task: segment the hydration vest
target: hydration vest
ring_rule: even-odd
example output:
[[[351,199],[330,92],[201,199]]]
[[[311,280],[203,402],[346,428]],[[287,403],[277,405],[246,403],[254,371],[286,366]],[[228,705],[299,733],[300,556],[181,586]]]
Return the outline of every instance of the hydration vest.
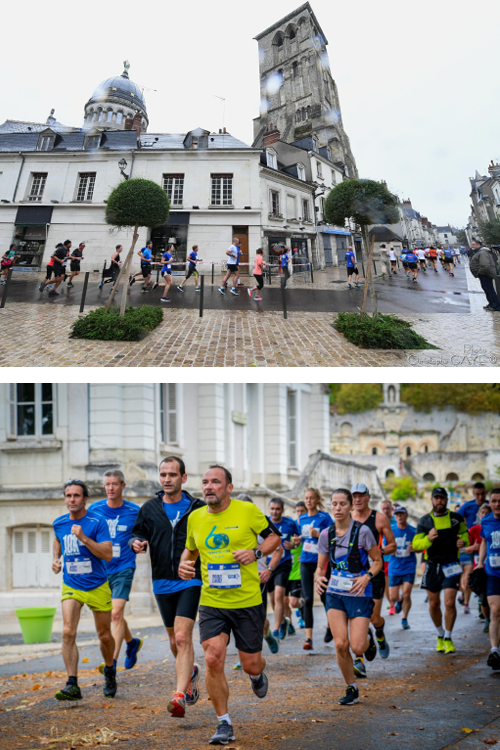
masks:
[[[362,525],[359,521],[354,521],[349,542],[347,558],[348,569],[350,573],[358,575],[370,567],[362,564],[360,552],[358,543],[359,539],[359,531]],[[328,528],[329,555],[330,563],[333,569],[337,569],[338,565],[335,559],[336,533],[335,522]]]

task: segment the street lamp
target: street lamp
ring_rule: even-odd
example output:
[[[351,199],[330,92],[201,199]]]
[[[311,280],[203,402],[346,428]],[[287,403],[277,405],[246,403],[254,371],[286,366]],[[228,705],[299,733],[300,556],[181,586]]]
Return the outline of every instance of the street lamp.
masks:
[[[127,166],[127,161],[123,158],[118,162],[118,166],[120,170],[121,175],[123,176],[125,180],[129,180],[129,175],[127,175],[124,171]]]

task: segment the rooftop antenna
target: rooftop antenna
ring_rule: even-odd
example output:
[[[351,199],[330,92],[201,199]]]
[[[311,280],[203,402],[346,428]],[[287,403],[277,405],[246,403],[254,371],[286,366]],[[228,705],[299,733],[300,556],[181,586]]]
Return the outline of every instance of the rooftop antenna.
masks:
[[[217,98],[223,102],[223,133],[225,129],[225,98],[215,95],[213,96],[216,98]]]

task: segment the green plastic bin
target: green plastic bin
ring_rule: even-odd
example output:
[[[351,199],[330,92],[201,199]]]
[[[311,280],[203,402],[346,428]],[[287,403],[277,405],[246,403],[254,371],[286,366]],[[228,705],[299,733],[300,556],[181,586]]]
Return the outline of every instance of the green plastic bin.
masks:
[[[25,645],[26,644],[51,642],[51,639],[53,622],[56,611],[56,607],[34,607],[30,608],[22,608],[14,610],[19,620]]]

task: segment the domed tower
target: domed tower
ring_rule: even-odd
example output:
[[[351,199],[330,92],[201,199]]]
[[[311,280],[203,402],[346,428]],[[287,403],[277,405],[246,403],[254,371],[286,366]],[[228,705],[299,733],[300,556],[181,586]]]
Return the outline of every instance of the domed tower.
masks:
[[[146,133],[149,122],[144,98],[140,88],[129,79],[128,71],[130,67],[129,61],[125,61],[123,73],[119,76],[112,77],[102,82],[95,91],[85,106],[85,112],[84,127],[107,130],[124,130],[127,117],[132,120],[138,116],[141,118],[141,131]]]

